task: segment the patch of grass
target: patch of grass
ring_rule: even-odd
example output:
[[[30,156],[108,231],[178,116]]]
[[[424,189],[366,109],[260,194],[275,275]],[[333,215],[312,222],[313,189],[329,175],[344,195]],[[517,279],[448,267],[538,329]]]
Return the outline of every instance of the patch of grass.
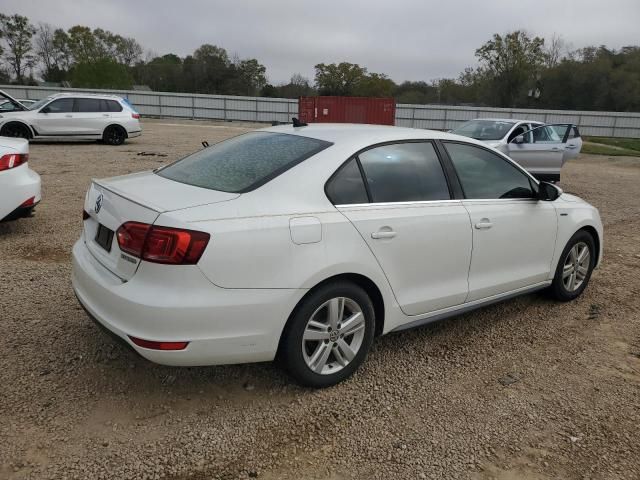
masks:
[[[640,157],[640,150],[636,150],[606,145],[607,144],[592,143],[585,141],[582,146],[581,153],[587,154],[591,154],[613,156],[627,156]]]
[[[640,139],[626,138],[597,137],[583,137],[583,141],[584,140],[588,142],[595,143],[617,147],[622,148],[628,150],[634,150],[640,152]]]

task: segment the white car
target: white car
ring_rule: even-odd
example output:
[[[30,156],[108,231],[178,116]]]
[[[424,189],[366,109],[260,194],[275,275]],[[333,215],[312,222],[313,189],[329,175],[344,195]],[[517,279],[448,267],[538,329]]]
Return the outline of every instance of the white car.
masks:
[[[299,383],[316,387],[329,386],[350,376],[365,358],[374,336],[417,326],[545,287],[561,300],[570,300],[581,294],[601,257],[603,232],[598,210],[581,199],[534,178],[507,157],[476,140],[440,132],[383,126],[319,124],[306,126],[278,126],[242,135],[201,150],[161,169],[91,182],[84,205],[84,232],[73,248],[73,287],[81,304],[95,320],[149,360],[163,364],[181,366],[267,361],[278,358]]]
[[[0,96],[14,105],[15,110],[0,112],[0,135],[30,139],[66,139],[101,140],[110,145],[121,145],[127,139],[141,135],[140,115],[126,99],[113,95],[105,95],[72,93],[62,93],[49,96],[21,109],[22,104],[5,93],[0,91]]]
[[[28,140],[0,137],[0,222],[31,216],[33,210],[41,199],[41,181],[39,175],[28,167],[29,147]]]
[[[582,140],[577,126],[572,124],[545,124],[537,121],[527,120],[482,118],[466,122],[455,129],[451,133],[461,135],[480,140],[510,157],[540,180],[558,182],[560,178],[562,166],[569,160],[577,157],[581,151]]]

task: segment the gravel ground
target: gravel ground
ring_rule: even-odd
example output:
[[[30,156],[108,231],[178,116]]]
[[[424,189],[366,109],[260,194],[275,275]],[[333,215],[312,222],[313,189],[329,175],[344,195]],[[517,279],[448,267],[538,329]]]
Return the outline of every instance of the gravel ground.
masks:
[[[33,144],[30,165],[42,175],[44,200],[33,218],[0,225],[0,479],[163,479],[184,480],[248,478],[323,479],[369,478],[498,479],[640,479],[640,244],[640,162],[637,158],[584,156],[564,167],[562,187],[598,206],[605,224],[605,259],[584,295],[575,302],[560,305],[536,293],[432,326],[377,339],[367,361],[351,380],[321,392],[298,388],[271,364],[199,368],[169,368],[148,363],[114,342],[90,322],[74,298],[70,283],[70,249],[80,234],[83,197],[91,179],[153,168],[198,148],[201,140],[215,141],[254,128],[249,125],[146,120],[144,135],[117,148],[93,143]]]

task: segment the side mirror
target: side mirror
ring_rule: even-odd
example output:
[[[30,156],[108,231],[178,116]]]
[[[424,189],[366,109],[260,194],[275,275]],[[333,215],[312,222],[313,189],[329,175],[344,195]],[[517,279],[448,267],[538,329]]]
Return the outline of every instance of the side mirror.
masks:
[[[50,112],[50,110],[48,106],[45,107],[40,110],[40,113],[44,113],[46,114]]]
[[[519,135],[515,137],[514,142],[516,144],[521,144],[525,143],[525,140],[524,135]]]
[[[561,189],[553,184],[548,182],[539,182],[538,199],[544,201],[554,201],[563,193]]]

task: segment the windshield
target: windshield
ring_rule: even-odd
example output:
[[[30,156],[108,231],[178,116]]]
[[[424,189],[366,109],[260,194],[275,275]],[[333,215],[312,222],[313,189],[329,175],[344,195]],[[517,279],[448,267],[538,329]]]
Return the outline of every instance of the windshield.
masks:
[[[176,181],[199,187],[226,192],[239,193],[250,191],[266,183],[295,165],[328,147],[331,143],[316,139],[295,135],[266,132],[253,132],[235,137],[192,154],[158,171],[158,175]]]
[[[28,110],[37,110],[39,109],[51,100],[50,96],[45,98],[37,101],[31,105],[27,105]]]
[[[514,125],[515,122],[492,120],[473,120],[463,124],[452,131],[452,133],[480,140],[499,140],[503,138]]]

